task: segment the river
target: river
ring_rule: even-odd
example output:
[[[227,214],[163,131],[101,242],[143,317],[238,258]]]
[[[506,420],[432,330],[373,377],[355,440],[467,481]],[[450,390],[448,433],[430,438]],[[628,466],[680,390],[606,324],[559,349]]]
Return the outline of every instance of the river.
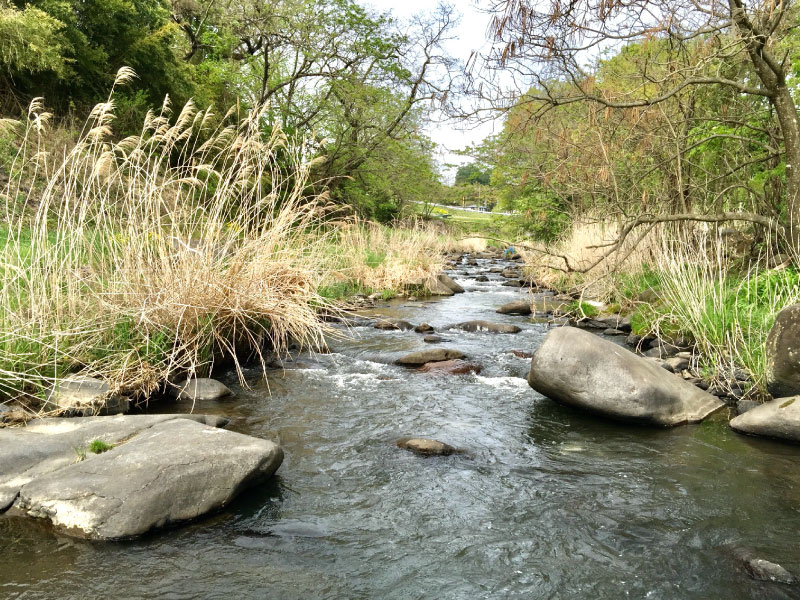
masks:
[[[800,485],[800,448],[734,434],[720,415],[698,425],[659,430],[611,423],[564,408],[532,391],[524,380],[530,361],[513,355],[510,350],[534,351],[549,327],[526,318],[494,314],[495,308],[527,292],[503,286],[497,274],[480,284],[471,277],[489,266],[483,259],[477,267],[464,267],[452,274],[468,293],[432,301],[394,301],[367,312],[441,327],[460,321],[480,319],[519,324],[524,330],[515,335],[447,331],[445,347],[457,348],[484,367],[480,375],[447,376],[426,374],[391,364],[400,354],[432,347],[413,331],[381,331],[365,326],[339,330],[328,355],[302,355],[269,372],[268,383],[260,382],[259,369],[251,369],[252,389],[241,389],[232,375],[224,380],[237,392],[234,399],[199,405],[194,410],[232,417],[231,429],[279,441],[287,456],[273,482],[246,493],[225,511],[189,525],[129,542],[102,543],[71,539],[34,520],[0,515],[0,598],[251,599],[402,599],[549,598],[748,599],[793,598],[797,588],[750,580],[722,547],[733,542],[800,573]],[[396,439],[409,436],[431,437],[464,449],[463,455],[424,458],[396,447]],[[153,410],[181,413],[187,405],[161,404]]]

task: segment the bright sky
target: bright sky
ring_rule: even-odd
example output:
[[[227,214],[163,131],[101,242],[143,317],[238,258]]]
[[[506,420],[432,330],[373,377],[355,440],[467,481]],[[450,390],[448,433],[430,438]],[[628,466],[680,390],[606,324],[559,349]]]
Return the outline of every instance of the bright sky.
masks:
[[[501,122],[484,123],[470,129],[465,129],[465,124],[450,121],[430,126],[427,133],[440,147],[439,162],[447,179],[452,180],[455,174],[454,168],[448,171],[443,168],[444,163],[463,164],[471,160],[454,154],[453,151],[479,142],[486,137],[498,132],[502,126]],[[487,46],[487,28],[490,16],[477,10],[475,0],[458,0],[453,2],[460,14],[460,23],[450,34],[454,39],[447,42],[446,47],[449,54],[463,62],[467,61],[473,51],[478,51]],[[400,20],[404,20],[416,14],[430,12],[436,0],[361,0],[364,5],[382,12],[390,12]]]

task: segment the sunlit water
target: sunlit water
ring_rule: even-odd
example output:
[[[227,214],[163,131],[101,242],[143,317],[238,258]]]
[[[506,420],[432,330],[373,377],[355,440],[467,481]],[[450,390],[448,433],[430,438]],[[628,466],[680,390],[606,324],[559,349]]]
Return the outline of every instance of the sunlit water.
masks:
[[[287,598],[471,599],[476,598],[722,598],[794,598],[795,588],[749,580],[720,546],[735,542],[800,573],[799,448],[732,434],[722,417],[699,425],[660,430],[613,424],[561,407],[531,390],[524,379],[530,361],[511,355],[510,350],[534,351],[547,329],[522,317],[495,315],[494,308],[526,292],[499,286],[501,279],[476,284],[463,270],[454,274],[469,292],[434,302],[397,302],[370,312],[437,326],[478,318],[519,324],[525,330],[516,336],[443,331],[447,347],[458,348],[485,368],[480,375],[434,376],[392,365],[393,360],[405,352],[428,348],[419,334],[353,327],[351,338],[331,340],[331,355],[303,356],[270,374],[268,389],[254,369],[252,390],[236,388],[236,399],[198,405],[196,411],[231,416],[233,429],[280,442],[287,456],[274,481],[247,493],[225,511],[190,525],[126,543],[95,543],[61,536],[39,521],[0,516],[0,598]],[[452,457],[423,458],[397,448],[394,442],[404,436],[430,436],[466,450]],[[176,413],[188,409],[183,404],[159,407]]]

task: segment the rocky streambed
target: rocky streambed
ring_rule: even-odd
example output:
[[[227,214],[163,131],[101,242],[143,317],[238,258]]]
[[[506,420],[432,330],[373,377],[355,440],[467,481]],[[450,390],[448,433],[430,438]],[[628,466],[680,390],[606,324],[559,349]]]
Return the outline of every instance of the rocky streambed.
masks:
[[[239,387],[234,377],[222,378],[234,395],[161,403],[155,423],[108,441],[115,449],[77,462],[70,440],[62,444],[61,463],[38,484],[24,464],[11,486],[23,507],[47,518],[32,519],[21,511],[0,514],[0,596],[13,598],[154,597],[197,598],[410,598],[521,597],[596,598],[792,598],[797,589],[786,583],[800,567],[793,531],[800,525],[798,447],[738,434],[730,429],[725,407],[697,424],[671,428],[634,426],[601,418],[541,396],[527,384],[531,357],[554,326],[521,311],[495,312],[502,305],[527,300],[528,289],[508,284],[514,262],[470,256],[449,274],[466,292],[436,300],[398,300],[361,311],[360,318],[336,325],[342,335],[329,340],[331,354],[295,356],[272,369],[267,382],[258,382],[259,369],[252,369],[253,389]],[[247,491],[234,499],[219,492],[218,511],[178,529],[168,529],[127,542],[96,542],[74,537],[68,527],[52,524],[53,498],[77,507],[80,499],[117,497],[120,485],[168,490],[166,468],[185,463],[186,445],[200,448],[196,435],[224,438],[215,417],[224,418],[235,443],[220,448],[186,489]],[[154,462],[146,482],[125,481],[118,452],[134,442],[151,449]],[[242,451],[250,443],[272,441],[283,450],[284,462],[273,476],[254,464],[250,478]],[[598,331],[600,338],[622,350],[626,336]],[[126,506],[107,504],[110,521],[125,514]],[[194,410],[203,423],[171,417]],[[201,478],[223,472],[225,485]],[[159,525],[185,523],[169,513]],[[164,506],[158,494],[151,495],[150,506]],[[243,485],[229,483],[235,474]]]

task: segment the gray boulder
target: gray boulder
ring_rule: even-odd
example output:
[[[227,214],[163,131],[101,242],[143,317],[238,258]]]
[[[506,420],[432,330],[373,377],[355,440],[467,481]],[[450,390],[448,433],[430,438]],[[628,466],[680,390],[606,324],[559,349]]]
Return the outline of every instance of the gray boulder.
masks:
[[[531,387],[557,402],[598,413],[614,419],[661,426],[672,426],[701,420],[724,405],[720,400],[620,346],[590,333],[573,327],[561,327],[550,331],[532,359],[528,382]]]
[[[219,381],[209,378],[195,378],[190,380],[183,380],[175,384],[169,391],[170,395],[180,400],[201,401],[215,401],[233,395],[233,393],[229,388]]]
[[[766,363],[767,389],[774,398],[794,396],[800,394],[800,304],[795,304],[785,308],[778,314],[766,340]]]
[[[465,292],[464,288],[456,282],[450,277],[444,273],[440,273],[437,278],[439,282],[444,285],[456,294]]]
[[[396,364],[404,366],[420,366],[430,362],[446,361],[465,358],[465,354],[457,350],[438,348],[415,352],[406,355],[396,361]]]
[[[451,326],[451,329],[457,329],[472,332],[485,332],[511,334],[519,333],[522,329],[515,325],[488,322],[483,320],[474,320],[461,323]]]
[[[45,407],[46,411],[55,411],[66,416],[85,416],[122,414],[128,412],[130,405],[129,400],[111,393],[109,385],[98,378],[83,376],[71,376],[64,379],[58,380],[49,391]]]
[[[434,327],[427,323],[422,323],[414,328],[415,333],[431,333],[435,331]]]
[[[431,281],[429,281],[425,287],[429,290],[430,295],[435,296],[452,296],[456,293],[449,287],[436,278]]]
[[[779,398],[754,407],[730,421],[730,427],[736,431],[747,434],[767,437],[795,442],[800,442],[800,396],[785,398]]]
[[[426,343],[439,343],[445,341],[445,339],[438,335],[425,335],[422,340]]]
[[[532,313],[532,309],[530,301],[525,300],[523,301],[518,301],[507,303],[498,308],[496,312],[500,314],[529,315]]]
[[[217,427],[228,423],[226,419],[204,415],[120,415],[105,417],[63,418],[38,419],[28,422],[27,427],[0,429],[0,454],[2,461],[0,472],[0,512],[6,510],[14,501],[23,486],[37,478],[74,463],[92,440],[100,440],[110,445],[114,445],[158,424],[175,419],[185,419]]]
[[[39,477],[22,487],[15,508],[34,517],[48,518],[56,528],[75,534],[96,539],[120,539],[138,536],[150,530],[193,519],[226,505],[243,490],[270,477],[281,464],[283,457],[281,448],[272,442],[182,419],[174,419],[157,424],[115,448]]]

